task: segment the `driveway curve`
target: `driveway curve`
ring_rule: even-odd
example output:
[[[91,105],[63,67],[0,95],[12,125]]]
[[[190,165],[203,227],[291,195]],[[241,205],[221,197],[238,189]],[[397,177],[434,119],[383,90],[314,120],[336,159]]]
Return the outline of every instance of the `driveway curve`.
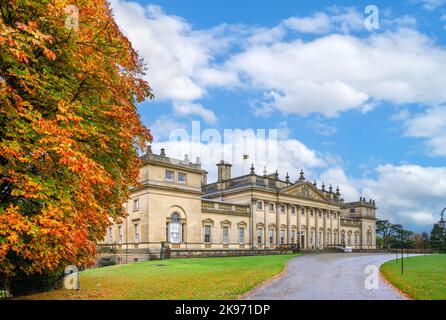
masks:
[[[407,299],[387,283],[382,277],[378,276],[378,287],[367,289],[365,284],[370,277],[372,270],[377,271],[384,262],[396,258],[391,254],[372,254],[350,253],[334,253],[332,254],[307,254],[294,258],[288,262],[288,270],[285,275],[255,289],[248,294],[244,299],[270,299],[275,300],[279,299],[294,300],[402,300]]]

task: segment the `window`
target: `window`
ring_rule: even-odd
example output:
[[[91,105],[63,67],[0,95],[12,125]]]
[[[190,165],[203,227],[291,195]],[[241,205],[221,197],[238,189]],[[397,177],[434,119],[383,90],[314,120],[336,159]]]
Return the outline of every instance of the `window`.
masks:
[[[355,233],[355,245],[358,245],[358,234]]]
[[[139,209],[139,199],[134,199],[133,202],[133,211],[138,211]]]
[[[261,243],[260,244],[263,242],[262,239],[262,230],[263,229],[259,228],[257,230],[257,243]]]
[[[294,216],[295,212],[295,207],[291,207],[290,211],[291,209],[291,214],[293,214]]]
[[[285,206],[284,205],[280,205],[280,212],[283,213],[285,212]]]
[[[139,226],[140,225],[136,223],[135,225],[134,223],[134,243],[139,243],[140,239]]]
[[[315,231],[311,231],[310,234],[310,244],[313,244],[314,232]]]
[[[166,170],[165,173],[165,180],[170,181],[174,181],[174,171],[168,170]]]
[[[281,244],[284,244],[285,240],[285,230],[283,229],[281,229]]]
[[[258,210],[262,210],[263,206],[263,202],[259,201],[257,201],[257,208]]]
[[[245,229],[244,227],[240,227],[239,230],[239,242],[240,244],[244,244],[245,242]]]
[[[205,229],[204,240],[205,243],[210,243],[211,241],[211,226],[209,225],[205,225]]]
[[[179,172],[178,175],[178,182],[180,183],[184,183],[184,184],[186,183],[186,179],[187,177],[185,173],[183,173]]]
[[[185,242],[186,226],[186,224],[184,223],[182,224],[181,237],[181,242]]]
[[[351,234],[348,234],[347,237],[347,241],[348,245],[351,245]]]
[[[351,208],[350,211],[350,213],[355,213],[355,208]]]
[[[169,240],[169,223],[166,223],[165,238],[168,243]]]
[[[320,230],[319,235],[318,243],[321,244],[322,240],[322,230],[321,232]]]
[[[274,203],[270,203],[269,206],[269,211],[274,211]]]
[[[337,241],[337,233],[335,232],[334,231],[333,236],[334,244],[338,244]]]
[[[178,213],[174,213],[172,216],[170,226],[170,242],[173,243],[179,243],[180,241],[180,217]]]
[[[271,229],[269,231],[269,243],[272,244],[274,243],[274,231],[275,230]]]
[[[111,226],[108,231],[109,231],[109,244],[113,244],[113,231]]]
[[[322,215],[321,211],[318,211],[319,218],[320,217],[322,217]]]
[[[297,231],[293,230],[291,232],[291,243],[295,243],[295,240],[296,232]]]
[[[228,226],[223,226],[223,243],[227,244],[229,241],[229,231]]]
[[[310,214],[312,217],[314,213],[312,209],[310,210]]]
[[[118,226],[118,240],[119,244],[122,244],[123,240],[122,227],[123,226]]]
[[[304,216],[305,216],[305,209],[303,208],[301,208],[301,215]]]

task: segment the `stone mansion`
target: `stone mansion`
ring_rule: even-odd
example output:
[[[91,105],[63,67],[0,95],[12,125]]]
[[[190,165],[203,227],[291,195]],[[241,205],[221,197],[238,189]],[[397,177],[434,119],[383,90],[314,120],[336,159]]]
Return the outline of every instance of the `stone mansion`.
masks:
[[[218,181],[211,183],[207,183],[207,172],[201,168],[200,164],[189,161],[187,156],[182,160],[168,158],[162,148],[160,155],[153,154],[150,150],[142,158],[143,164],[140,170],[141,185],[131,190],[131,197],[125,205],[128,215],[120,224],[114,223],[109,229],[103,244],[112,246],[118,250],[138,250],[142,251],[159,250],[162,243],[167,243],[172,252],[177,251],[272,249],[292,244],[297,245],[302,249],[321,249],[337,245],[350,246],[354,249],[376,249],[375,217],[376,207],[374,201],[361,198],[355,202],[343,202],[338,186],[334,191],[331,185],[327,188],[324,184],[318,189],[316,182],[311,182],[306,179],[302,170],[297,181],[291,182],[288,173],[286,179],[282,181],[277,173],[258,175],[252,165],[249,174],[237,177],[231,177],[231,164],[222,161],[218,165]]]

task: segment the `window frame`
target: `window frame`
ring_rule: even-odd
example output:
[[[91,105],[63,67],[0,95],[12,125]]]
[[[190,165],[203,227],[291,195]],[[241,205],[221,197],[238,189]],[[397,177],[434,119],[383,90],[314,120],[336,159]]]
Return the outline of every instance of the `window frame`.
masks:
[[[239,244],[245,244],[245,230],[244,226],[241,226],[239,229]]]
[[[257,228],[257,243],[259,244],[263,244],[263,232],[262,228]],[[259,240],[260,238],[260,242]]]
[[[174,182],[175,180],[175,171],[171,170],[165,170],[165,176],[164,174],[165,181]],[[168,173],[172,173],[172,179],[169,179],[168,177]]]
[[[178,177],[177,179],[178,183],[185,184],[187,184],[187,174],[183,172],[178,172],[177,177]],[[180,176],[184,176],[184,181],[180,180]]]
[[[229,226],[225,225],[223,226],[222,227],[222,243],[225,244],[229,244]],[[226,230],[226,235],[225,233]]]
[[[263,210],[263,201],[258,201],[257,200],[256,205],[257,210]]]
[[[212,232],[211,227],[212,229],[211,225],[207,224],[205,225],[204,226],[204,239],[203,239],[205,244],[210,244],[212,240],[211,235]],[[209,233],[206,232],[208,229]]]
[[[139,211],[140,207],[139,202],[139,198],[134,198],[133,201],[133,212],[135,212]]]
[[[134,232],[134,237],[133,242],[136,244],[140,243],[140,232],[139,223],[135,223],[133,224]]]

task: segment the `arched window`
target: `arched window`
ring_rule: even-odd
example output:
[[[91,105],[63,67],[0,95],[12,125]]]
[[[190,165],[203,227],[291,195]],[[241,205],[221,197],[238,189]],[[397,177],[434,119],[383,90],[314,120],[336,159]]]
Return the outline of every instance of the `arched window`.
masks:
[[[178,213],[174,213],[171,218],[170,229],[170,242],[173,243],[179,243],[180,241],[180,217]]]

